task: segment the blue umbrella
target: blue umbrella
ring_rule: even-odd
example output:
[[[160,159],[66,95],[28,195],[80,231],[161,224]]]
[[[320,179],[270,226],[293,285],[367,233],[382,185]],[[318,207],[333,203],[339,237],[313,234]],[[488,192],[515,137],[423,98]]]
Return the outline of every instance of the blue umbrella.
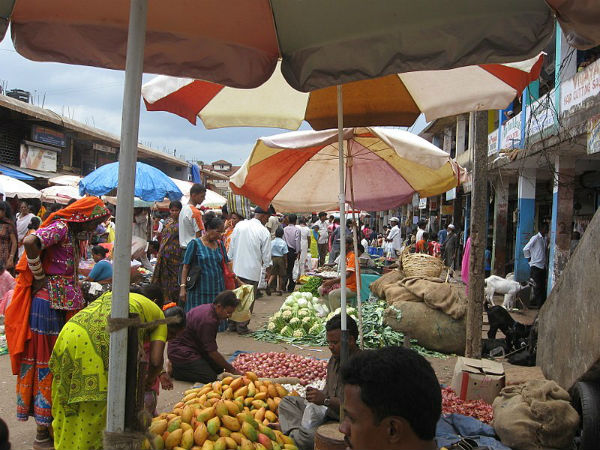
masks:
[[[136,162],[135,196],[145,201],[162,201],[166,196],[171,200],[179,200],[183,195],[181,191],[171,179],[160,170],[144,163]],[[98,196],[104,195],[118,187],[118,183],[119,161],[102,166],[89,174],[79,182],[79,190],[81,195],[88,194]]]

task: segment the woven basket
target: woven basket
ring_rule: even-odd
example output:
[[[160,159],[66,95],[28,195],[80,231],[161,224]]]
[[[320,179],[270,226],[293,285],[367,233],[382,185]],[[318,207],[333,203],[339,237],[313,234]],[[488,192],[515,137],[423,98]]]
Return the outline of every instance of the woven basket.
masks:
[[[444,265],[441,259],[424,253],[410,253],[408,246],[403,252],[401,257],[402,263],[402,267],[406,276],[409,277],[416,276],[439,277],[443,269]]]

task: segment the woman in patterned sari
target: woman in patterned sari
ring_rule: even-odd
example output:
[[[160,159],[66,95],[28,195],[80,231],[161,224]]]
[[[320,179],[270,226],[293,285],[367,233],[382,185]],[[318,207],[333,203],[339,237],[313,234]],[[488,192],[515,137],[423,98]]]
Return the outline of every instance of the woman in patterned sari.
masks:
[[[23,243],[25,251],[16,267],[18,273],[17,282],[12,300],[5,313],[6,335],[11,361],[13,374],[17,375],[17,418],[24,421],[33,415],[38,427],[33,449],[52,448],[52,442],[49,431],[52,420],[51,411],[51,392],[52,376],[49,372],[48,363],[56,338],[67,320],[85,306],[83,294],[77,282],[81,243],[88,240],[93,230],[110,215],[103,202],[95,197],[86,197],[50,215],[36,232],[26,237]]]
[[[183,255],[183,250],[180,245],[179,240],[179,217],[182,207],[181,201],[172,201],[169,206],[170,216],[162,231],[162,238],[152,279],[152,284],[156,284],[160,286],[166,299],[176,302],[178,298],[179,292],[178,274]]]
[[[110,337],[107,331],[107,320],[111,315],[112,292],[107,292],[78,313],[65,324],[56,341],[49,364],[53,376],[52,389],[52,407],[54,435],[54,445],[56,450],[86,450],[103,448],[103,432],[106,426],[109,353],[109,345]],[[129,312],[137,314],[143,324],[172,317],[178,318],[169,324],[160,323],[144,328],[138,328],[138,341],[141,348],[144,343],[149,343],[148,370],[144,373],[146,389],[152,386],[159,375],[163,370],[165,342],[169,339],[175,337],[185,329],[185,315],[181,307],[166,305],[164,313],[161,309],[162,301],[162,292],[158,291],[160,298],[153,294],[157,289],[142,289],[140,293],[129,293]]]

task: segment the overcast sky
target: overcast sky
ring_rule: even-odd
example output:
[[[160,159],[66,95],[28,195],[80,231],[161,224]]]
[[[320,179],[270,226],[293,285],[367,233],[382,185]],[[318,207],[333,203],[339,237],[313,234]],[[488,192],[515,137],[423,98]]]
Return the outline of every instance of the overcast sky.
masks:
[[[124,72],[90,67],[51,63],[33,62],[22,57],[14,50],[9,31],[0,45],[0,83],[6,90],[15,89],[23,89],[32,93],[34,104],[50,109],[62,115],[117,135],[120,133]],[[207,163],[220,159],[224,159],[234,164],[240,164],[248,157],[257,138],[289,131],[275,128],[228,128],[212,130],[206,130],[199,119],[196,126],[191,125],[188,121],[173,114],[162,112],[148,112],[142,103],[141,110],[139,141],[158,150],[168,150],[172,155],[175,148],[178,156],[182,155],[189,160],[202,160]],[[421,120],[414,128],[420,131],[425,121]],[[144,83],[155,75],[144,75]],[[311,129],[305,122],[301,129]]]

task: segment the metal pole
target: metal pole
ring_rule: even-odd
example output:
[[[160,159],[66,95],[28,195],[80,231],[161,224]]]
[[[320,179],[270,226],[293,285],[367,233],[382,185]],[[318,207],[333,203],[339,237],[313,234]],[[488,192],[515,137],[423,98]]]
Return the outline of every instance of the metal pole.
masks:
[[[484,269],[484,255],[487,236],[487,222],[486,218],[487,204],[487,127],[486,112],[471,112],[470,117],[470,147],[473,152],[473,161],[471,203],[471,221],[470,226],[471,248],[469,266],[469,288],[466,327],[466,341],[465,356],[475,358],[481,358],[482,323],[485,274]]]
[[[361,279],[360,264],[358,250],[358,223],[355,210],[356,210],[354,198],[353,171],[353,160],[349,159],[349,179],[351,199],[353,226],[353,242],[355,258],[355,268],[357,296],[358,325],[359,333],[359,347],[364,350],[363,333],[362,301],[361,296]],[[350,155],[350,146],[348,146],[349,150],[349,157]]]
[[[114,278],[111,318],[128,318],[129,308],[128,298],[129,292],[134,189],[138,141],[141,84],[142,80],[147,10],[147,0],[131,0],[130,10],[122,120],[121,137],[121,147],[119,153],[119,176],[117,196],[116,223],[116,239],[114,249]],[[127,328],[110,333],[107,410],[107,420],[106,429],[110,432],[118,432],[124,430],[127,344]]]
[[[338,267],[340,271],[341,297],[341,364],[344,364],[348,358],[348,342],[347,319],[346,288],[346,243],[345,192],[345,176],[344,145],[343,113],[342,85],[337,85],[337,104],[338,126],[339,167],[339,193],[340,215],[340,255]]]

